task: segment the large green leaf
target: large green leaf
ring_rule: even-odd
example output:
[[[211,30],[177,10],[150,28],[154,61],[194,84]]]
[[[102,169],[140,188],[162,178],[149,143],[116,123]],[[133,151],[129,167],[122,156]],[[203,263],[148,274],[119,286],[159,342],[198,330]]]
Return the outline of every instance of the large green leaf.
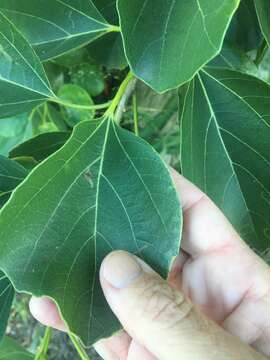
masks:
[[[200,68],[217,54],[220,50],[225,33],[235,10],[239,4],[239,0],[229,0],[220,2],[220,0],[192,0],[186,1],[166,0],[118,0],[118,7],[120,18],[120,24],[124,42],[125,51],[130,65],[134,73],[140,78],[156,90],[160,92],[175,88],[189,80]]]
[[[181,156],[183,174],[208,194],[223,211],[241,235],[255,249],[261,252],[269,248],[270,234],[270,140],[270,86],[254,77],[230,70],[208,68],[191,82],[184,98],[184,104],[181,116],[181,130],[182,142]]]
[[[6,328],[8,321],[13,300],[14,296],[14,289],[12,285],[6,276],[1,270],[0,273],[0,342],[5,334]],[[1,342],[0,344],[0,350],[1,348]]]
[[[16,28],[0,10],[0,117],[7,117],[27,111],[39,104],[48,98],[55,96],[52,92],[41,63],[29,44]]]
[[[155,151],[145,142],[131,133],[117,127],[110,118],[101,120],[82,122],[76,127],[73,134],[64,147],[34,169],[26,180],[15,191],[9,202],[2,210],[0,216],[0,265],[14,283],[17,290],[29,292],[38,296],[47,295],[55,299],[71,331],[79,335],[86,345],[91,344],[101,337],[108,336],[119,328],[119,324],[109,309],[99,284],[98,273],[100,264],[105,255],[113,249],[122,249],[130,251],[144,258],[160,273],[165,276],[179,249],[181,222],[179,201],[168,170]]]
[[[22,166],[11,160],[0,155],[0,209],[8,199],[10,197],[11,193],[22,181],[26,176],[27,174],[27,170],[25,170]]]
[[[104,34],[110,30],[110,26],[96,8],[91,0],[30,0],[1,0],[0,8],[16,25],[22,32],[34,47],[37,53],[43,60],[55,57],[73,49],[86,44]]]
[[[0,359],[3,360],[34,360],[34,355],[32,354],[26,350],[20,345],[10,337],[5,337],[3,341],[0,345]]]
[[[270,11],[270,4],[269,0],[254,0],[255,2],[256,9],[261,27],[263,33],[267,41],[269,46],[270,46],[270,15],[269,17]]]

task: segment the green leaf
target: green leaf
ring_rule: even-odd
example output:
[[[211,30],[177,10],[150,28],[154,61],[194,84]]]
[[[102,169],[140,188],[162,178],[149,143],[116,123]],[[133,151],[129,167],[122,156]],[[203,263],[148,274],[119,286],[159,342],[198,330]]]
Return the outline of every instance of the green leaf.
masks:
[[[262,252],[269,248],[270,234],[270,189],[269,185],[270,173],[270,101],[270,86],[256,78],[231,70],[208,68],[191,82],[183,100],[184,104],[181,120],[181,130],[182,144],[181,155],[183,175],[190,179],[209,195],[222,210],[245,240],[257,251]]]
[[[27,175],[27,171],[22,167],[15,162],[4,157],[0,155],[0,208],[6,203],[10,196],[12,191]],[[0,270],[0,343],[4,335],[9,317],[14,296],[14,289],[12,285],[6,275]],[[0,346],[0,355],[1,353],[1,349],[2,343]],[[1,360],[3,358],[0,356]]]
[[[12,117],[4,119],[0,119],[0,154],[7,156],[10,150],[15,146],[24,141],[28,139],[32,136],[32,126],[30,120],[29,122],[28,114],[23,114]]]
[[[228,0],[221,3],[216,0],[193,0],[185,1],[167,0],[136,0],[130,1],[118,0],[118,7],[120,18],[120,24],[124,42],[125,52],[132,70],[137,76],[158,92],[163,92],[169,89],[175,88],[191,79],[196,72],[206,63],[219,53],[225,33],[232,17],[239,4],[239,0]]]
[[[104,65],[108,69],[118,69],[123,70],[127,65],[127,61],[124,52],[123,43],[122,38],[120,33],[111,33],[104,37],[103,37],[92,43],[88,47],[90,55],[94,59],[100,64]],[[105,18],[111,23],[115,24],[119,24],[119,19],[116,6],[116,0],[111,1],[105,0],[93,0],[96,6]]]
[[[0,10],[0,117],[9,117],[29,110],[41,103],[46,99],[54,96],[41,63],[29,44],[16,28]]]
[[[72,136],[63,148],[34,169],[22,185],[17,188],[9,202],[2,210],[0,216],[0,264],[15,285],[17,290],[35,294],[37,296],[46,295],[55,299],[71,331],[79,336],[87,346],[102,337],[107,337],[117,330],[120,326],[108,307],[99,284],[99,267],[104,256],[114,249],[127,250],[142,257],[162,275],[166,275],[174,257],[178,254],[180,238],[181,220],[179,201],[168,170],[155,151],[145,142],[131,133],[116,126],[112,120],[104,118],[97,121],[82,122],[76,127]]]
[[[58,97],[66,103],[87,106],[91,106],[95,104],[89,95],[86,90],[77,85],[70,84],[66,84],[61,87],[58,92]],[[89,120],[93,119],[95,115],[95,109],[89,110],[72,108],[72,107],[61,106],[62,113],[63,117],[69,126],[73,127],[80,122]]]
[[[270,4],[268,0],[253,0],[255,1],[255,5],[262,31],[264,36],[267,41],[269,46],[270,46],[270,16],[269,18],[270,10]]]
[[[241,50],[245,52],[255,49],[259,46],[262,39],[262,35],[255,8],[254,4],[254,0],[245,0],[240,2],[240,5],[238,9],[233,18],[225,38],[225,42],[229,43],[232,46],[236,47]]]
[[[0,345],[0,359],[3,360],[34,360],[34,355],[29,352],[26,350],[20,345],[15,341],[9,337],[5,337],[3,341]]]
[[[1,353],[1,343],[2,339],[5,334],[6,329],[10,313],[13,300],[14,296],[14,289],[12,285],[4,273],[0,270],[0,355]],[[0,359],[2,359],[1,355]]]
[[[57,1],[53,0],[49,0],[45,1],[41,0],[1,0],[0,8],[16,25],[34,47],[37,53],[42,60],[52,58],[84,45],[110,31],[111,27],[95,7],[91,0],[61,0]]]
[[[0,209],[8,199],[10,197],[11,193],[22,181],[26,176],[27,174],[27,170],[25,170],[22,166],[11,160],[5,157],[0,155]]]
[[[61,148],[69,138],[70,134],[69,132],[53,132],[41,134],[21,144],[13,149],[12,150],[9,155],[11,158],[24,157],[30,157],[34,159],[39,162],[45,159],[52,154]]]
[[[103,92],[105,88],[105,84],[104,77],[100,69],[97,65],[86,63],[71,68],[69,73],[71,78],[72,83],[81,87],[86,90],[91,96],[95,96],[99,95]]]

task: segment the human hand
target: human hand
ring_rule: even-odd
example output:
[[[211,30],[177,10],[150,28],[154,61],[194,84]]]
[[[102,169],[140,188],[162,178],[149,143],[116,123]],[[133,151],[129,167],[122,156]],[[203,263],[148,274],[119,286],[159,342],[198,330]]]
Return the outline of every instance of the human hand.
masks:
[[[222,214],[204,194],[182,177],[174,173],[175,182],[181,197],[184,210],[184,230],[181,253],[175,263],[169,278],[170,286],[141,261],[122,252],[112,253],[105,259],[101,268],[101,282],[106,298],[126,330],[110,339],[102,340],[96,345],[97,350],[106,360],[117,359],[123,360],[137,358],[146,359],[170,359],[180,357],[184,359],[212,359],[216,358],[253,359],[262,358],[249,347],[243,344],[238,338],[251,345],[264,354],[270,355],[270,272],[267,265],[245,245]],[[46,298],[32,298],[30,308],[34,316],[43,323],[64,330],[64,326],[54,304]],[[129,282],[133,277],[126,267],[129,265],[140,273],[134,283]],[[222,327],[234,336],[227,334]],[[107,277],[113,274],[113,280]],[[132,263],[135,259],[140,264]],[[112,265],[113,271],[108,270]],[[189,298],[192,303],[184,299]]]

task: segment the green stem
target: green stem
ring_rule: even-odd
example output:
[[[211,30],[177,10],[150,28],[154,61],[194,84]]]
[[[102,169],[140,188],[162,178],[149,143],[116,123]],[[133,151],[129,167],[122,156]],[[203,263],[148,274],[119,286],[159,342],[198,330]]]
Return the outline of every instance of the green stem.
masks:
[[[51,340],[52,330],[50,327],[46,327],[45,333],[39,348],[35,356],[34,360],[44,360],[47,354],[49,346],[50,340]]]
[[[89,358],[85,350],[82,346],[80,342],[76,336],[70,333],[68,334],[73,344],[79,355],[82,360],[89,360]]]
[[[76,109],[83,110],[91,110],[96,109],[96,110],[100,109],[104,109],[108,108],[111,104],[111,102],[103,103],[104,104],[88,105],[84,105],[74,104],[63,101],[59,98],[50,98],[49,101],[52,102],[56,103],[63,106]]]
[[[120,32],[121,30],[119,26],[114,25],[110,25],[110,26],[107,31],[108,32]]]
[[[133,78],[133,75],[130,71],[120,86],[116,94],[109,107],[106,111],[104,115],[106,117],[112,117],[113,119],[115,111],[123,95],[124,94],[129,83]]]
[[[134,131],[135,135],[139,136],[139,132],[138,119],[138,113],[137,98],[136,93],[134,93],[132,99],[133,110],[134,122]]]

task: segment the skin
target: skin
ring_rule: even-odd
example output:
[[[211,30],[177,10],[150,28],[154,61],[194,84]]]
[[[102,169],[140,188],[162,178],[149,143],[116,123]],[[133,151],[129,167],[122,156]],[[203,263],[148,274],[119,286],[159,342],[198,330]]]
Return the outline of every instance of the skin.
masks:
[[[172,173],[184,210],[184,230],[180,253],[175,262],[167,281],[162,280],[149,266],[133,255],[119,251],[109,254],[104,260],[100,270],[100,280],[106,299],[125,330],[112,338],[99,341],[94,347],[105,360],[125,360],[140,359],[144,360],[165,359],[201,360],[224,359],[265,359],[270,356],[270,269],[243,241],[220,211],[205,194],[177,173]],[[65,326],[61,319],[53,302],[45,297],[30,300],[30,309],[34,317],[44,324],[65,331]]]

